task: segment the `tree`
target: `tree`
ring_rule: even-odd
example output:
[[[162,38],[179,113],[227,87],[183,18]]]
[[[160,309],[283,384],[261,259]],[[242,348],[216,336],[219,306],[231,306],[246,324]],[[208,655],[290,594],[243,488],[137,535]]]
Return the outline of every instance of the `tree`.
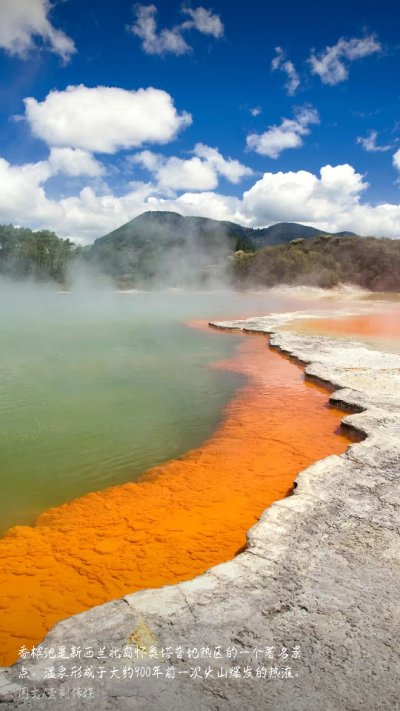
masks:
[[[51,279],[62,283],[65,278],[67,268],[70,262],[81,254],[82,250],[68,239],[62,240],[53,232],[45,230],[35,232],[26,228],[17,228],[12,225],[0,225],[0,273],[9,277],[19,279],[29,277],[39,280],[46,280]]]

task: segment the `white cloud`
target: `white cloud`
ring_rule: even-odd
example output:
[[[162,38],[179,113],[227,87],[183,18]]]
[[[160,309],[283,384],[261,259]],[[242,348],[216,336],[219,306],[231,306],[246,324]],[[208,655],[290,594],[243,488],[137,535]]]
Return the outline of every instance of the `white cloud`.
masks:
[[[271,70],[274,71],[279,69],[288,75],[288,81],[285,83],[285,87],[289,96],[293,96],[300,84],[300,78],[293,63],[286,59],[286,54],[280,46],[275,48],[277,55],[271,62]]]
[[[272,61],[271,64],[271,70],[273,71],[277,70],[280,66],[286,55],[282,49],[282,48],[278,46],[278,47],[274,48],[277,55]]]
[[[187,8],[182,8],[182,12],[189,14],[192,18],[192,21],[188,21],[181,25],[181,29],[187,29],[196,28],[200,33],[211,35],[218,39],[224,35],[224,26],[221,21],[219,16],[204,8],[200,7],[194,10]]]
[[[267,173],[249,190],[244,193],[243,200],[247,215],[255,217],[257,221],[266,224],[279,221],[312,222],[329,221],[336,217],[337,210],[346,211],[358,204],[360,193],[367,188],[368,184],[363,182],[361,175],[356,173],[350,165],[344,165],[333,167],[329,165],[321,168],[321,179],[306,171],[282,173]]]
[[[393,156],[393,163],[394,167],[400,170],[400,149],[396,151],[396,152]]]
[[[274,159],[278,158],[281,152],[289,148],[298,148],[303,145],[302,136],[310,134],[309,124],[314,124],[319,123],[319,116],[316,110],[308,106],[297,109],[294,120],[283,118],[280,126],[273,125],[266,131],[262,134],[252,133],[247,138],[247,145],[248,149],[253,150],[262,155],[266,155]]]
[[[381,204],[376,206],[360,203],[361,196],[368,187],[362,176],[356,172],[352,166],[346,164],[338,166],[324,166],[320,172],[320,177],[306,171],[267,173],[248,190],[243,195],[242,199],[210,193],[191,194],[187,193],[174,200],[162,200],[152,197],[145,203],[154,209],[173,210],[185,215],[202,215],[218,219],[228,220],[252,227],[263,227],[282,221],[292,221],[310,225],[329,232],[349,230],[362,235],[386,236],[400,238],[400,204]]]
[[[157,172],[158,185],[165,190],[209,190],[215,188],[218,183],[218,177],[212,167],[206,162],[201,161],[199,157],[193,157],[188,160],[182,160],[176,157],[171,157]]]
[[[180,27],[176,27],[171,30],[163,29],[158,35],[155,17],[157,10],[154,5],[147,6],[139,5],[135,5],[136,21],[133,25],[128,27],[131,32],[143,40],[142,45],[143,50],[148,54],[152,54],[161,55],[169,53],[179,55],[191,52],[191,48],[186,42],[182,36],[180,31]]]
[[[60,172],[73,177],[81,176],[98,177],[104,174],[105,170],[104,166],[89,153],[81,149],[63,148],[52,148],[50,153],[49,162],[50,166],[54,172]]]
[[[206,162],[201,161],[199,157],[195,156],[190,159],[184,160],[177,157],[165,158],[164,156],[154,154],[149,151],[145,151],[131,157],[131,162],[140,164],[154,174],[157,181],[157,189],[169,193],[172,191],[189,190],[207,190],[214,189],[218,183],[218,178],[214,169]]]
[[[376,131],[371,131],[367,137],[357,137],[357,143],[362,145],[365,150],[369,152],[385,152],[393,147],[389,145],[383,146],[377,146],[376,143],[378,132]]]
[[[111,193],[99,195],[88,185],[80,191],[79,195],[63,199],[48,206],[46,210],[48,226],[61,236],[69,236],[77,243],[91,243],[94,239],[115,229],[148,209],[146,201],[153,190],[152,186],[140,183],[135,183],[130,186],[128,191],[120,198]]]
[[[237,160],[229,158],[225,159],[217,149],[198,143],[193,150],[194,157],[187,159],[183,159],[176,157],[167,158],[162,155],[153,153],[147,150],[129,157],[129,163],[138,163],[154,174],[157,181],[157,189],[168,194],[172,191],[189,190],[211,190],[218,186],[218,176],[221,175],[231,182],[237,184],[242,178],[254,174],[251,169],[243,165]]]
[[[60,30],[53,27],[48,17],[52,7],[49,0],[1,0],[0,7],[0,46],[12,55],[16,55],[22,58],[26,58],[30,50],[35,46],[34,37],[40,37],[45,44],[49,46],[50,50],[60,56],[66,62],[76,50],[74,42]]]
[[[195,29],[201,33],[219,38],[223,36],[224,28],[219,16],[204,8],[199,7],[194,10],[189,8],[182,8],[182,12],[190,15],[192,19],[175,26],[171,29],[164,28],[158,34],[155,17],[157,12],[155,5],[146,5],[137,4],[133,6],[137,18],[133,25],[126,28],[142,40],[142,48],[147,54],[160,55],[171,54],[180,55],[192,52],[192,48],[186,41],[182,35],[184,31]]]
[[[174,211],[187,216],[205,216],[214,219],[232,221],[246,225],[247,223],[246,217],[240,212],[241,204],[241,200],[235,197],[222,195],[212,192],[202,192],[200,193],[186,193],[173,200],[151,196],[147,199],[144,209],[165,210]]]
[[[102,235],[147,209],[143,205],[153,190],[152,186],[134,184],[122,198],[117,197],[112,194],[96,195],[92,188],[88,186],[84,187],[77,196],[56,200],[47,198],[44,187],[47,180],[59,171],[47,161],[42,161],[36,164],[27,164],[20,166],[12,166],[0,157],[0,223],[9,222],[38,229],[49,229],[55,231],[60,237],[69,237],[79,243],[92,242],[95,237]]]
[[[146,210],[170,210],[185,215],[199,215],[255,227],[267,226],[280,221],[292,221],[310,225],[329,231],[351,230],[359,234],[371,234],[400,238],[400,204],[361,204],[361,197],[369,186],[351,165],[324,166],[318,176],[306,171],[267,173],[243,194],[242,198],[218,194],[209,189],[199,192],[186,192],[178,197],[160,197],[154,185],[142,183],[130,183],[125,193],[116,197],[110,188],[98,195],[92,187],[86,186],[77,195],[57,200],[48,198],[43,185],[56,171],[50,160],[21,166],[13,166],[0,158],[0,221],[29,226],[35,229],[44,228],[53,230],[62,237],[69,237],[77,242],[87,243],[123,224]],[[150,164],[154,163],[153,153],[149,155]]]
[[[261,107],[257,107],[249,109],[250,113],[255,117],[261,114],[262,112],[262,111]]]
[[[0,208],[1,222],[14,221],[19,224],[31,224],[42,213],[47,201],[42,185],[51,177],[52,171],[47,161],[42,161],[35,164],[27,164],[20,166],[12,166],[4,159],[0,157]]]
[[[243,177],[252,175],[253,171],[239,162],[238,160],[230,158],[226,159],[220,154],[217,148],[212,148],[201,143],[197,143],[194,149],[194,153],[199,157],[207,161],[209,165],[213,167],[215,171],[226,178],[231,182],[237,184]]]
[[[360,39],[354,38],[347,41],[342,37],[334,47],[327,47],[317,57],[313,50],[308,61],[311,67],[312,74],[319,75],[323,84],[335,85],[348,79],[348,68],[347,63],[367,56],[382,51],[381,45],[377,40],[375,35],[370,35]],[[347,60],[346,64],[343,60]]]
[[[63,201],[52,201],[47,198],[43,186],[49,178],[59,173],[63,173],[69,176],[79,176],[98,177],[104,172],[103,166],[87,153],[79,149],[75,150],[68,149],[52,149],[48,160],[39,162],[35,164],[26,164],[13,166],[0,157],[0,222],[8,221],[40,227],[43,221],[45,226],[49,226],[49,219],[61,217],[60,206]],[[63,233],[62,221],[57,223],[57,228]]]
[[[102,86],[91,88],[80,85],[67,87],[65,91],[52,90],[41,104],[33,98],[25,99],[26,117],[35,136],[44,140],[49,146],[61,146],[79,148],[91,152],[115,153],[118,149],[140,147],[144,142],[165,143],[175,138],[177,133],[192,122],[192,116],[186,112],[178,113],[171,97],[167,92],[153,88],[141,89],[134,91]]]

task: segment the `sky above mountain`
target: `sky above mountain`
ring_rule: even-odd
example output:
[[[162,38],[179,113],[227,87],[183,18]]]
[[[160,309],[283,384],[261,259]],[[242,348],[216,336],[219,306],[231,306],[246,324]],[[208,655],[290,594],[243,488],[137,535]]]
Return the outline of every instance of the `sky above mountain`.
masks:
[[[126,0],[0,0],[0,223],[50,229],[81,244],[89,243],[146,210],[172,210],[184,215],[201,215],[258,228],[282,221],[302,222],[329,231],[351,230],[359,234],[400,238],[400,166],[399,5],[390,0],[339,0],[334,4],[311,0],[280,3],[213,1],[212,5],[159,0],[152,4],[133,4]]]

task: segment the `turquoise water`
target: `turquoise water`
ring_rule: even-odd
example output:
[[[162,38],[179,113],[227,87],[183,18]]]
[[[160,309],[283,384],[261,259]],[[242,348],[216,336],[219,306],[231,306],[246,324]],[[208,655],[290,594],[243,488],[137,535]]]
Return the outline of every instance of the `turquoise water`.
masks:
[[[243,382],[239,375],[210,368],[215,361],[231,357],[242,336],[212,331],[207,333],[185,326],[186,319],[231,317],[284,309],[284,302],[229,294],[187,294],[183,293],[137,294],[91,293],[67,294],[29,289],[7,291],[0,312],[0,530],[16,525],[29,523],[44,510],[89,492],[134,480],[146,469],[180,455],[202,443],[216,429],[224,406]]]

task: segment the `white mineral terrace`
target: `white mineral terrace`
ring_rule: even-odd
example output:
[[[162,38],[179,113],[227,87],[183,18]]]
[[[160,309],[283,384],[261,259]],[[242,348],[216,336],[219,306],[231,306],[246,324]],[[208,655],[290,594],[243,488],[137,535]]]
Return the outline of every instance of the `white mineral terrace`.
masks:
[[[55,664],[46,659],[21,660],[11,668],[0,671],[0,696],[5,708],[82,709],[101,711],[208,711],[266,711],[392,711],[399,708],[400,470],[400,355],[371,350],[359,342],[275,332],[280,325],[311,314],[298,313],[212,324],[219,327],[271,333],[271,345],[307,364],[306,374],[332,383],[336,389],[330,400],[358,411],[345,417],[343,423],[367,435],[363,442],[350,445],[346,453],[319,461],[298,475],[294,495],[273,504],[248,533],[248,549],[231,561],[221,564],[191,581],[158,589],[138,592],[58,623],[42,643],[46,648],[74,645],[95,650],[95,657],[81,665],[105,669],[104,677],[43,680],[44,668]],[[176,678],[168,678],[167,670],[172,664],[166,659],[97,659],[99,648],[122,649],[130,642],[147,648],[183,647],[182,659],[173,658]],[[53,690],[70,687],[70,701],[54,701]],[[92,687],[95,699],[73,696],[72,689]],[[149,667],[152,677],[141,677],[138,665]],[[189,658],[188,649],[199,649],[199,658]],[[273,660],[269,658],[265,647],[275,647]],[[126,666],[133,670],[131,679],[121,671]],[[221,647],[223,659],[215,657],[215,647]],[[43,698],[32,698],[32,690],[44,693]],[[32,679],[19,678],[23,667]],[[230,670],[240,664],[241,678]],[[252,670],[252,676],[242,673],[247,664]],[[300,647],[301,655],[293,655],[293,649]],[[120,668],[120,679],[111,670]]]

